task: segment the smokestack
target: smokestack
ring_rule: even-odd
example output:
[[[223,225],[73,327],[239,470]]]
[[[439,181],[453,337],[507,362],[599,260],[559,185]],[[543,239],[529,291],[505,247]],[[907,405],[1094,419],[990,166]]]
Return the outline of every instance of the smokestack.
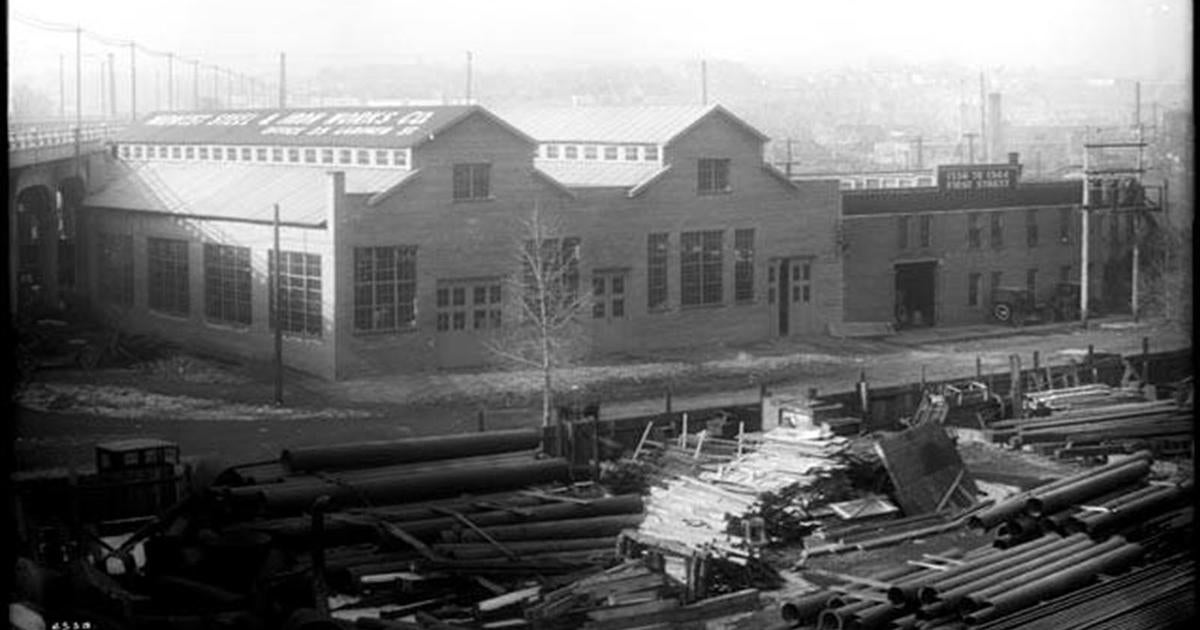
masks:
[[[287,89],[286,84],[286,53],[280,52],[280,67],[279,90],[279,108],[284,109],[287,107],[286,100]]]
[[[1004,135],[1000,93],[996,92],[988,94],[988,125],[990,129],[990,135],[987,140],[989,160],[997,161],[1000,156],[1005,154],[1006,150]]]

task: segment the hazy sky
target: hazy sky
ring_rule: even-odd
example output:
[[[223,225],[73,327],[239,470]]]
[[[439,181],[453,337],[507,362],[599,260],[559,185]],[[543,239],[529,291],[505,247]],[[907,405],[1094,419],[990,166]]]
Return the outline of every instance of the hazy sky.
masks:
[[[809,70],[854,65],[881,58],[905,62],[950,61],[973,67],[1073,67],[1097,76],[1151,79],[1190,77],[1192,8],[1190,0],[811,0],[720,2],[703,0],[119,0],[9,0],[9,10],[23,16],[82,26],[86,29],[254,73],[271,73],[279,51],[287,51],[296,74],[342,63],[461,59],[465,50],[473,50],[480,68],[528,60],[558,61],[727,59],[756,65]],[[57,68],[59,54],[74,55],[73,34],[45,34],[9,19],[9,67],[19,75],[35,68]],[[84,39],[90,59],[114,51]]]

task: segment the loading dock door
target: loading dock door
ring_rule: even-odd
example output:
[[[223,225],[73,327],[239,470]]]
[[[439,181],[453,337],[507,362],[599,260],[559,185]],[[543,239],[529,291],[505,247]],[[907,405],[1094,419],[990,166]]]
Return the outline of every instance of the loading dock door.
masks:
[[[925,261],[921,262],[901,263],[895,264],[894,306],[896,326],[900,328],[933,326],[936,322],[936,297],[937,261]]]
[[[773,258],[768,261],[768,303],[772,309],[772,319],[774,335],[782,337],[792,334],[803,334],[816,332],[818,321],[815,311],[815,299],[812,286],[812,256],[798,256],[787,258]]]

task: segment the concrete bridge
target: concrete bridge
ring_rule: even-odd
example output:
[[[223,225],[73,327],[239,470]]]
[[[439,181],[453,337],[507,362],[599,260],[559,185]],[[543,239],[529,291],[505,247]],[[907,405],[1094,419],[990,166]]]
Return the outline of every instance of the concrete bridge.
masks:
[[[126,124],[122,121],[91,119],[81,123],[56,121],[8,121],[9,188],[8,211],[9,242],[8,271],[10,315],[14,318],[57,309],[77,286],[79,255],[76,236],[81,204],[88,193],[97,189],[106,180],[112,158],[111,141]]]

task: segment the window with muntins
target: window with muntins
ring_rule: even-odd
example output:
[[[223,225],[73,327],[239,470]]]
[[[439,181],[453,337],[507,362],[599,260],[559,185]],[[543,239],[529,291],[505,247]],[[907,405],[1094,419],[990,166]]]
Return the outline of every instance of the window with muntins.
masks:
[[[994,291],[1002,286],[1002,282],[1003,274],[1001,271],[992,271],[990,279],[990,289]]]
[[[273,322],[277,322],[283,332],[308,337],[322,337],[323,331],[321,255],[287,250],[280,252],[279,291],[275,292],[275,251],[270,249],[268,266],[271,286],[270,315]]]
[[[147,253],[147,295],[149,308],[164,313],[186,317],[190,311],[188,242],[183,240],[149,238]]]
[[[919,239],[920,247],[926,248],[931,246],[931,231],[932,217],[929,215],[921,215],[918,220],[919,222]]]
[[[461,331],[482,331],[499,329],[502,324],[502,286],[500,278],[487,279],[439,281],[436,291],[436,330],[440,332]]]
[[[1036,295],[1037,281],[1037,268],[1027,270],[1026,281],[1026,287],[1028,291]]]
[[[968,273],[968,291],[967,302],[968,306],[979,306],[979,300],[981,277],[981,273]]]
[[[413,329],[416,321],[416,278],[417,248],[413,246],[392,246],[388,247],[355,247],[355,316],[354,325],[356,332],[383,332]]]
[[[457,201],[466,200],[479,200],[488,199],[490,195],[490,164],[481,163],[473,164],[455,164],[453,168],[453,199]]]
[[[1028,247],[1037,247],[1039,239],[1037,217],[1037,211],[1032,209],[1026,211],[1026,238]]]
[[[990,226],[990,239],[992,248],[999,248],[1003,247],[1003,215],[999,212],[993,212],[989,214]]]
[[[734,233],[734,254],[735,258],[734,281],[734,298],[736,302],[746,303],[754,301],[754,245],[755,229],[737,229]]]
[[[250,325],[252,321],[251,306],[251,273],[250,248],[206,243],[204,247],[204,270],[205,316],[210,321],[221,323],[239,325]]]
[[[722,230],[697,232],[685,232],[681,234],[680,257],[681,281],[681,305],[688,306],[720,304],[722,300]]]
[[[648,235],[647,244],[647,308],[651,310],[666,308],[668,300],[668,268],[669,234],[665,233],[654,233]]]
[[[698,162],[698,193],[703,194],[716,194],[730,192],[731,188],[729,178],[730,160],[725,158],[700,158]]]
[[[979,249],[981,246],[981,230],[979,226],[979,218],[978,214],[972,213],[967,215],[968,222],[967,237],[969,249]]]
[[[622,319],[626,316],[625,299],[626,272],[622,270],[613,270],[609,271],[595,271],[593,277],[592,308],[592,319],[605,319],[609,320]]]
[[[123,306],[132,306],[134,298],[134,270],[133,239],[131,235],[101,232],[99,236],[100,262],[100,294],[106,301]]]

